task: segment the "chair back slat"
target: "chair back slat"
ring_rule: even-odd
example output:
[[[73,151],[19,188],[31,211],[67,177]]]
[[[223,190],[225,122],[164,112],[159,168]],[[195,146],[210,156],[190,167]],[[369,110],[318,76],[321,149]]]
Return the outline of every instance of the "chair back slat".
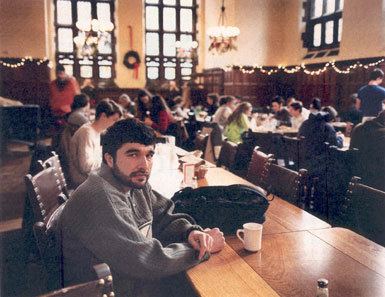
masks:
[[[62,194],[62,190],[60,181],[57,173],[55,169],[50,167],[41,171],[33,176],[29,174],[25,176],[25,181],[27,189],[29,199],[31,203],[34,214],[35,222],[40,221],[46,223],[50,216],[60,205],[58,197]]]
[[[299,153],[300,139],[286,136],[282,136],[282,145],[281,150],[283,158],[284,158],[285,166],[286,167],[295,171],[297,171],[300,169],[299,164]]]
[[[231,170],[233,166],[234,163],[237,150],[237,144],[229,141],[224,141],[222,145],[222,146],[219,157],[217,162],[217,166],[219,167],[223,166],[228,169]]]
[[[274,162],[267,162],[267,172],[265,180],[261,181],[267,191],[272,194],[276,195],[285,200],[289,202],[302,208],[305,208],[307,201],[307,170],[302,169],[298,172],[291,170],[273,163]]]
[[[345,212],[345,220],[351,228],[360,234],[384,246],[385,246],[385,222],[384,218],[385,208],[385,192],[379,190],[368,186],[361,183],[361,179],[357,177],[353,177],[349,185],[344,206]]]
[[[273,159],[273,155],[268,155],[260,151],[259,151],[258,147],[256,147],[253,152],[251,160],[249,164],[247,172],[246,179],[254,184],[263,187],[267,186],[264,183],[267,177],[268,163]]]
[[[57,152],[51,151],[52,156],[44,161],[42,160],[37,161],[40,163],[41,167],[42,170],[51,167],[54,169],[58,177],[60,184],[63,193],[69,197],[69,194],[66,179],[64,173],[59,157],[56,153]]]

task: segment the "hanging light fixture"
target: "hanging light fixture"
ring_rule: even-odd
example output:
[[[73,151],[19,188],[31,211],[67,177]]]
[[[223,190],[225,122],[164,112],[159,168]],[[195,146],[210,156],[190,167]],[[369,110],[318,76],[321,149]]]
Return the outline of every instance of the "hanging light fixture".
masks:
[[[93,19],[88,22],[76,22],[76,26],[78,30],[78,34],[73,40],[77,48],[77,53],[79,58],[85,57],[89,57],[97,54],[98,50],[98,46],[101,44],[108,45],[111,43],[109,34],[113,31],[114,27],[113,23],[109,21],[100,21],[97,19]]]
[[[219,17],[218,26],[209,28],[206,33],[209,35],[210,41],[209,52],[217,53],[220,54],[225,53],[231,50],[236,50],[237,48],[235,44],[237,37],[240,33],[239,28],[232,26],[226,26],[226,18],[225,11],[224,0],[222,0],[221,12]]]
[[[197,58],[197,54],[198,42],[196,41],[176,41],[175,45],[177,52],[177,58],[188,60],[190,61],[195,59]]]

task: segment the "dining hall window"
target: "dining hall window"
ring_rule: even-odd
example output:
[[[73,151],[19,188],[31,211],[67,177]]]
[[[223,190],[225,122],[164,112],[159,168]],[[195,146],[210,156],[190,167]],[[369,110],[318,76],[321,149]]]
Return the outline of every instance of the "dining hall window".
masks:
[[[111,84],[115,75],[115,66],[116,57],[115,53],[114,18],[114,0],[54,0],[55,6],[55,24],[56,63],[63,65],[67,73],[74,76],[79,80],[84,79],[91,79],[94,84]]]
[[[321,50],[325,49],[338,48],[341,40],[343,24],[342,12],[343,10],[344,0],[307,0],[305,7],[306,30],[303,36],[304,46],[310,50]]]
[[[195,70],[197,62],[197,44],[196,40],[197,6],[196,0],[145,0],[145,52],[146,74],[147,80],[155,80],[160,81],[171,80],[175,80],[179,82],[190,79]]]

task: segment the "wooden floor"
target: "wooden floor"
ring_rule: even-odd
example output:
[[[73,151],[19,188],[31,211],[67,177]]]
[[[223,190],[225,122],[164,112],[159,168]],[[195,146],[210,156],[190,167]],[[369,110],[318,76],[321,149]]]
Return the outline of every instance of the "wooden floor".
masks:
[[[38,259],[31,257],[25,253],[23,237],[21,228],[25,195],[26,191],[23,178],[28,173],[31,157],[31,152],[27,145],[11,143],[8,147],[8,152],[2,154],[0,160],[0,296],[36,296],[43,292],[39,285],[43,275]]]
[[[0,222],[17,219],[22,217],[25,195],[26,191],[23,178],[28,172],[31,156],[28,146],[19,144],[10,145],[7,153],[1,156],[0,175]]]

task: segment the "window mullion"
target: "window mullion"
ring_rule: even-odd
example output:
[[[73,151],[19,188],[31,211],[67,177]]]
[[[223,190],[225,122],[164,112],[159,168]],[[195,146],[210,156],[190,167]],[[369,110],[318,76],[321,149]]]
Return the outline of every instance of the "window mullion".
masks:
[[[180,0],[177,0],[176,3],[176,30],[175,34],[176,36],[176,40],[181,40],[181,36],[180,17],[181,14],[180,13],[181,8],[180,4]],[[177,58],[176,61],[175,73],[175,77],[178,81],[179,84],[181,84],[181,79],[182,75],[181,70],[181,66],[180,59]]]

